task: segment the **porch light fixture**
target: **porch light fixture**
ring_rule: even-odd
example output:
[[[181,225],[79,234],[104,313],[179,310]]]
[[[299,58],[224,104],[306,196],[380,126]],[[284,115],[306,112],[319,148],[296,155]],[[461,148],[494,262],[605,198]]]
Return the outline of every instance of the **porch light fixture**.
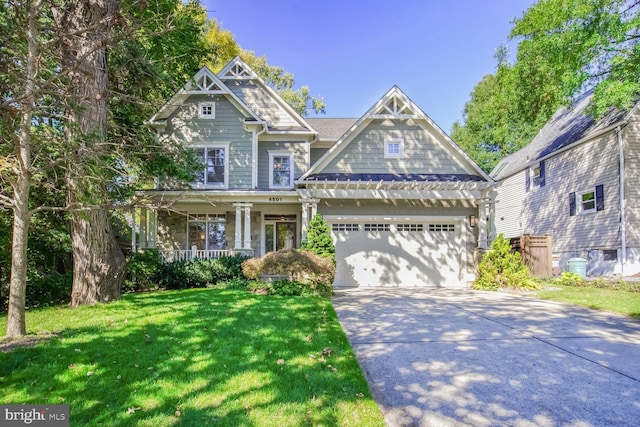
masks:
[[[472,228],[476,227],[476,216],[474,215],[470,215],[469,218],[469,224]]]

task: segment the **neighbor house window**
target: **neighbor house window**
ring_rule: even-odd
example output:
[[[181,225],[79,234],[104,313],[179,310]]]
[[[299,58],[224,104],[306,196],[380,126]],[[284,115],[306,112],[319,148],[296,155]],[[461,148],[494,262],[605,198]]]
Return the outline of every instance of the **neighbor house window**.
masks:
[[[194,246],[199,250],[222,250],[226,248],[226,225],[225,216],[221,214],[190,214],[188,218],[187,248],[190,249]]]
[[[604,185],[597,185],[594,189],[590,189],[586,191],[578,192],[573,192],[569,194],[569,206],[570,216],[576,215],[576,213],[583,214],[591,213],[604,210]]]
[[[269,153],[270,163],[270,177],[269,184],[270,188],[293,188],[293,182],[294,178],[293,171],[293,156],[289,153],[278,153],[273,152]]]
[[[196,183],[206,187],[215,187],[226,188],[227,184],[228,170],[227,151],[227,147],[197,147],[195,150],[196,154],[203,164],[203,170],[196,174]]]
[[[618,259],[617,253],[618,251],[614,249],[615,250],[603,250],[603,261],[617,261]]]
[[[389,139],[385,140],[385,145],[384,158],[404,158],[404,143],[403,139],[399,138],[395,138],[393,139]]]
[[[203,103],[199,103],[198,107],[199,113],[199,118],[210,119],[216,118],[215,117],[215,103],[211,102],[201,102]]]
[[[578,194],[579,200],[579,206],[581,213],[587,213],[596,211],[596,201],[595,190],[591,191],[585,192]]]

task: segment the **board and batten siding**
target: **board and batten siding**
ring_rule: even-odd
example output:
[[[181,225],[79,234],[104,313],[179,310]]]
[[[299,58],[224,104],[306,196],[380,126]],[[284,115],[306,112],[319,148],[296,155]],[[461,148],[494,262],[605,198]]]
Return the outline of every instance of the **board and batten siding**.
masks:
[[[244,117],[237,108],[222,96],[215,96],[193,95],[168,118],[166,130],[160,137],[165,138],[172,138],[175,142],[193,146],[204,145],[229,144],[229,179],[228,188],[233,189],[251,188],[252,166],[251,162],[252,150],[252,135],[244,129],[243,123]],[[215,102],[215,119],[202,119],[198,117],[198,106],[199,102]]]
[[[540,187],[532,185],[525,198],[523,216],[524,220],[523,229],[530,231],[534,235],[552,234],[553,249],[554,253],[574,252],[584,256],[584,251],[595,249],[612,249],[620,246],[619,206],[618,150],[614,131],[598,138],[581,144],[571,149],[545,160],[545,186]],[[576,206],[580,203],[578,193],[595,189],[596,185],[603,185],[604,193],[604,210],[585,214],[570,215],[569,193],[576,192]]]
[[[364,129],[321,171],[327,173],[422,173],[447,174],[468,173],[462,162],[435,137],[432,133],[417,125],[410,125],[406,123],[390,125],[388,121],[375,120]],[[402,138],[404,142],[404,158],[393,158],[385,159],[384,154],[385,142],[386,138]]]
[[[288,142],[260,141],[258,151],[258,189],[269,189],[269,175],[271,172],[271,166],[269,162],[269,152],[281,152],[293,154],[294,164],[294,180],[298,179],[306,170],[306,153],[309,145],[304,142]]]
[[[518,237],[524,233],[522,217],[524,202],[526,196],[525,171],[521,171],[513,175],[498,183],[496,190],[498,203],[495,206],[495,222],[496,234],[503,234],[504,237],[509,238]]]

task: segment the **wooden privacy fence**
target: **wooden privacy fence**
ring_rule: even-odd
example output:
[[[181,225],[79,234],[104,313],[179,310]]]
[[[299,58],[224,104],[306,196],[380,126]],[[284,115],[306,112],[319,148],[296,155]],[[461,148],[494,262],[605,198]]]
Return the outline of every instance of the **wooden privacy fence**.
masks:
[[[520,253],[524,264],[527,265],[531,273],[535,277],[548,277],[552,276],[552,239],[550,234],[542,236],[525,235],[510,239],[512,250]]]

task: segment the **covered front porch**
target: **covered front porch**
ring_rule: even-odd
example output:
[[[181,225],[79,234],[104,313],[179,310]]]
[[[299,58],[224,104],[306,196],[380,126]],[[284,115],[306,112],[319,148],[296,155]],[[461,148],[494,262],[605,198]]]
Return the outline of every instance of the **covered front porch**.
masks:
[[[158,206],[135,209],[132,215],[132,250],[153,248],[158,250],[165,262],[169,262],[199,258],[215,258],[240,254],[251,256],[261,256],[269,252],[283,249],[300,247],[302,241],[306,240],[306,229],[310,220],[317,212],[317,201],[301,198],[297,192],[278,192],[274,195],[269,192],[243,192],[243,197],[235,196],[222,198],[200,192],[190,192],[196,194],[186,194],[184,192],[174,198],[169,206]],[[166,201],[167,192],[162,195]]]

